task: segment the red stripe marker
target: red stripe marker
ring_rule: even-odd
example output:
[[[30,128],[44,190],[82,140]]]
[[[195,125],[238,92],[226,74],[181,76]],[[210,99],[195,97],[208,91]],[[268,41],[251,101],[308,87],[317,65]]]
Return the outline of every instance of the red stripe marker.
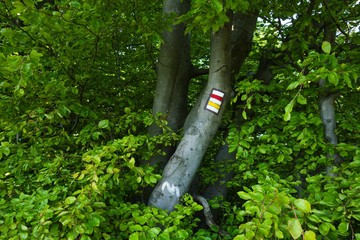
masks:
[[[218,114],[220,110],[225,93],[221,91],[216,89],[212,89],[212,90],[206,105],[205,108],[205,109],[215,113]]]

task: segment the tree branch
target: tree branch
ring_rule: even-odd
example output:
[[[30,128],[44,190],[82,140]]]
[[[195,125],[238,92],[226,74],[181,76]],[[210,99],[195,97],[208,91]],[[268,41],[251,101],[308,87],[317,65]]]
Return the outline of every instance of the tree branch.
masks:
[[[209,73],[209,69],[201,69],[195,68],[194,66],[192,67],[191,78],[200,77],[198,76],[208,75]]]
[[[194,193],[193,198],[200,203],[203,207],[204,214],[206,223],[209,227],[210,228],[215,228],[219,229],[218,232],[221,236],[225,236],[229,235],[227,232],[221,229],[220,228],[213,219],[213,215],[212,214],[211,209],[206,199],[199,195],[195,194]]]

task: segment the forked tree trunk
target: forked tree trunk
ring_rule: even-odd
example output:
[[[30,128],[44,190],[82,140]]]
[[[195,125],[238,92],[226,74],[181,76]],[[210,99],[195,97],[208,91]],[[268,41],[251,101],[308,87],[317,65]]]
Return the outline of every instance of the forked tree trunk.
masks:
[[[177,148],[164,169],[162,178],[153,191],[149,200],[149,204],[165,210],[172,211],[182,195],[187,192],[195,174],[207,149],[219,126],[226,106],[230,99],[231,85],[230,77],[231,75],[231,51],[230,47],[231,43],[231,24],[227,24],[211,36],[211,43],[210,64],[209,79],[207,85],[200,96],[197,102],[186,119],[184,135]]]

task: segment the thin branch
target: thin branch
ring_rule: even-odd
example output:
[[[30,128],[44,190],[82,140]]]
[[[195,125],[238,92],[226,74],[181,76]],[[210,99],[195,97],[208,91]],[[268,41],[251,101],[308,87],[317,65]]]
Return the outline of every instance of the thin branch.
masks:
[[[192,67],[191,78],[193,78],[209,74],[209,69],[198,69],[194,67]]]
[[[207,225],[211,228],[215,228],[219,229],[219,231],[218,233],[222,236],[230,235],[228,233],[221,229],[220,228],[213,219],[213,215],[212,214],[211,209],[206,199],[199,195],[195,194],[194,193],[193,198],[200,203],[203,207],[204,214],[206,222]]]

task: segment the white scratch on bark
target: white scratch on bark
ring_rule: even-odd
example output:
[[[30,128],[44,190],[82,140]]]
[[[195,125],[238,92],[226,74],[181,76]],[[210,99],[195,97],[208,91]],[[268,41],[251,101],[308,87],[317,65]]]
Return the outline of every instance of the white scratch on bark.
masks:
[[[162,185],[162,191],[166,190],[164,189],[168,190],[168,192],[174,195],[174,194],[178,197],[180,197],[180,192],[178,188],[179,187],[174,186],[176,185],[171,184],[166,181],[166,183],[165,181]]]

